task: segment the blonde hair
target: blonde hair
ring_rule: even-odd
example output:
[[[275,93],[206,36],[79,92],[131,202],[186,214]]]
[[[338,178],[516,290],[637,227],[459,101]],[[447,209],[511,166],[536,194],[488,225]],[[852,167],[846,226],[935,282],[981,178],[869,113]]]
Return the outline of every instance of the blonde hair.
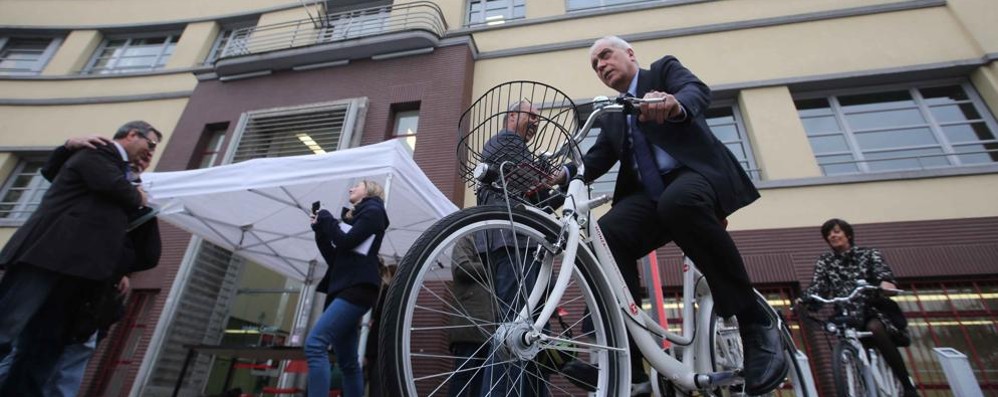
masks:
[[[385,199],[384,188],[378,183],[372,180],[363,180],[358,183],[363,183],[367,193],[366,197],[378,197],[384,201]],[[354,208],[350,208],[344,216],[345,219],[353,219]]]
[[[367,192],[367,197],[378,197],[384,200],[384,188],[378,183],[372,180],[362,180],[361,183],[363,183]]]

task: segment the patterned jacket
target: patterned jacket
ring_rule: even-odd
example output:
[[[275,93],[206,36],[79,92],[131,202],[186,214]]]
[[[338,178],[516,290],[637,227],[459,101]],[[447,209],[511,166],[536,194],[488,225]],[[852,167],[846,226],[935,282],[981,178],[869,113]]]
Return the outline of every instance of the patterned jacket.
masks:
[[[857,280],[864,279],[870,285],[879,286],[882,280],[896,284],[896,279],[890,267],[886,264],[880,251],[876,249],[855,246],[842,253],[829,252],[820,256],[815,267],[815,272],[811,283],[804,293],[804,297],[813,294],[828,298],[847,296],[857,285]],[[876,316],[886,321],[878,310],[870,305],[872,295],[868,294],[843,305],[850,313],[866,319]],[[884,324],[889,326],[895,324]]]

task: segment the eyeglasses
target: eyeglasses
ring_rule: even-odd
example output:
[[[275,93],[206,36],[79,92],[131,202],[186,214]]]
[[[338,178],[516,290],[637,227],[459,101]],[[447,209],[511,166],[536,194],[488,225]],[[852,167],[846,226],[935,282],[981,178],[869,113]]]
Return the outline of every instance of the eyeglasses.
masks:
[[[140,133],[137,133],[137,136],[141,137],[141,138],[146,140],[149,150],[154,150],[158,144],[159,142],[153,140],[144,134]]]

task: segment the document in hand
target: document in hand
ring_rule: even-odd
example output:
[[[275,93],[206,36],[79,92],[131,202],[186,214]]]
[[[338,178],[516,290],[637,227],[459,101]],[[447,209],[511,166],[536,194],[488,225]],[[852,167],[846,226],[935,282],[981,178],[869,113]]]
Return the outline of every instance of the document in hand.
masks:
[[[372,235],[366,239],[352,250],[359,254],[364,256],[368,255],[370,250],[372,246],[375,235]],[[339,222],[339,226],[342,232],[347,233],[352,229],[352,226],[343,222]]]

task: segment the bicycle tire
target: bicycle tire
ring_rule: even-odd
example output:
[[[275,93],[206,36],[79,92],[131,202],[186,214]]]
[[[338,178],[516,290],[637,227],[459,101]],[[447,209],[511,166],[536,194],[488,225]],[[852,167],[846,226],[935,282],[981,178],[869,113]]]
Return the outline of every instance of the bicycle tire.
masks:
[[[514,209],[510,214],[504,206],[482,206],[462,210],[443,218],[421,235],[400,263],[399,270],[388,292],[382,316],[379,362],[386,390],[392,396],[426,396],[447,395],[449,387],[454,386],[455,357],[446,349],[449,342],[442,316],[458,317],[476,321],[462,305],[456,301],[444,269],[457,242],[483,230],[515,229],[518,236],[532,236],[532,243],[546,247],[558,239],[560,226],[551,219],[525,209]],[[515,366],[521,371],[517,378],[542,379],[539,387],[547,388],[548,395],[578,395],[584,392],[566,380],[567,374],[558,372],[562,369],[542,363],[542,354],[564,358],[564,353],[576,350],[584,350],[575,354],[580,361],[598,361],[597,396],[617,396],[625,393],[630,382],[622,380],[630,373],[626,356],[627,340],[622,311],[617,306],[611,289],[597,262],[587,250],[579,249],[570,291],[577,291],[579,295],[570,299],[570,292],[563,297],[561,304],[585,305],[584,311],[576,309],[575,314],[587,313],[593,328],[588,333],[578,332],[584,322],[582,318],[570,323],[576,338],[566,338],[576,342],[590,342],[607,348],[584,349],[574,344],[559,345],[548,343],[533,359],[513,360],[507,368]],[[484,322],[477,322],[473,328],[487,338],[475,351],[486,351],[495,356],[496,334],[509,323],[496,322],[493,326],[483,326]],[[482,289],[488,293],[493,313],[502,303],[490,287],[491,281],[483,280]],[[482,368],[461,368],[461,372],[478,371]],[[560,251],[554,249],[559,258],[552,258],[552,267],[560,258]],[[495,394],[505,395],[509,390],[495,390]],[[563,337],[567,332],[557,333],[552,328],[551,333]],[[491,259],[480,253],[486,264]]]
[[[858,355],[862,353],[849,343],[843,341],[836,345],[833,351],[833,377],[836,389],[837,396],[842,397],[868,397],[871,389],[866,374],[867,369],[863,364]]]
[[[729,319],[720,318],[712,307],[709,334],[712,339],[710,350],[711,364],[715,371],[730,371],[740,368],[743,358],[741,341],[737,326],[737,320],[733,317]],[[770,321],[780,322],[783,326],[781,332],[784,342],[784,353],[790,366],[784,385],[789,384],[793,390],[796,397],[817,397],[810,395],[808,385],[806,385],[805,372],[802,368],[802,363],[798,361],[790,332],[785,322],[781,321],[775,309],[771,308],[762,296],[756,291],[756,300],[769,309]],[[715,394],[723,396],[737,395],[741,393],[742,385],[736,385],[716,390]],[[722,343],[717,340],[720,331],[725,333]],[[778,395],[781,388],[764,395]],[[722,330],[718,329],[719,324],[725,324],[726,328]]]

